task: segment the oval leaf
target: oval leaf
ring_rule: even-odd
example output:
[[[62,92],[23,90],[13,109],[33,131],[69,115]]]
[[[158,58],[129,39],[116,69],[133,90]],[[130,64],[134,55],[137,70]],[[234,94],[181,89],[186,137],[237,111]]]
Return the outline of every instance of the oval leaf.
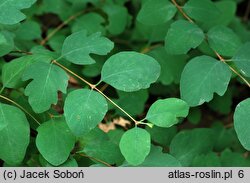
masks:
[[[213,49],[219,53],[220,54],[226,56],[233,56],[237,50],[241,45],[241,41],[237,35],[230,29],[224,26],[216,26],[209,30],[209,31],[207,34],[209,44],[211,47]]]
[[[134,128],[129,130],[124,133],[122,137],[119,145],[121,152],[125,158],[128,162],[130,164],[135,166],[141,164],[145,159],[148,154],[149,154],[150,150],[150,135],[146,130],[136,127]]]
[[[234,124],[235,130],[240,141],[243,147],[249,151],[250,149],[250,125],[249,121],[250,115],[250,98],[247,99],[243,101],[238,104],[235,110],[234,117]]]
[[[197,106],[203,104],[204,102],[208,102],[213,98],[213,94],[216,93],[221,96],[226,92],[231,76],[231,72],[228,66],[222,62],[208,56],[199,56],[191,60],[185,67],[182,73],[181,78],[180,84],[181,98],[187,102],[191,106]]]
[[[14,165],[21,163],[25,155],[27,147],[29,143],[30,133],[30,129],[29,124],[23,112],[19,109],[13,106],[8,105],[0,103],[0,148],[0,159],[4,160],[7,164]]]
[[[114,45],[109,39],[102,36],[100,32],[95,33],[88,36],[86,30],[78,32],[72,34],[66,38],[63,44],[62,50],[62,54],[61,58],[64,57],[71,62],[77,64],[82,65],[95,63],[94,59],[91,58],[89,54],[105,55],[111,51],[113,49]]]
[[[210,0],[190,0],[184,5],[183,9],[187,15],[196,20],[202,22],[210,22],[219,17],[222,12],[221,13],[217,7],[216,7],[215,3]]]
[[[99,93],[92,90],[86,89],[79,89],[81,90],[77,90],[70,92],[65,101],[64,111],[64,115],[67,123],[72,132],[77,136],[81,136],[84,135],[90,131],[97,126],[97,124],[101,122],[105,115],[108,109],[108,106],[105,98],[100,94]]]
[[[112,56],[107,60],[103,66],[101,74],[101,80],[109,84],[115,88],[119,90],[130,92],[135,91],[142,89],[148,88],[151,83],[155,82],[158,78],[160,74],[160,66],[157,61],[153,58],[149,56],[135,52],[132,51],[128,52],[121,52],[116,54]]]
[[[176,8],[172,3],[168,1],[158,0],[148,0],[143,4],[142,8],[139,12],[138,17],[137,15],[137,20],[142,23],[146,25],[155,25],[162,24],[168,21],[173,18],[176,12]]]
[[[204,34],[203,32],[197,25],[184,20],[179,20],[173,23],[172,23],[170,28],[165,39],[165,45],[166,49],[169,54],[186,54],[191,48],[195,48],[201,44],[204,39]]]
[[[60,119],[54,120],[53,119],[49,121],[44,123],[40,126],[37,128],[38,134],[36,140],[36,144],[39,151],[46,160],[51,164],[55,166],[57,166],[65,162],[68,158],[72,149],[73,149],[75,142],[75,138],[69,129],[66,123],[63,119]]]
[[[158,100],[152,104],[147,113],[146,118],[147,120],[156,125],[160,127],[170,127],[179,122],[179,117],[185,117],[187,116],[189,111],[189,107],[186,102],[180,99],[174,98],[169,98],[167,99],[162,100]]]

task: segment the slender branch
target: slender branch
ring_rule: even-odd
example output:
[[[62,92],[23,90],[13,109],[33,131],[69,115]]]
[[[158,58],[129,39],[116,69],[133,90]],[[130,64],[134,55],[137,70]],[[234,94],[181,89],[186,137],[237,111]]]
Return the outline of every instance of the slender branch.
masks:
[[[246,83],[248,87],[250,87],[250,83],[238,72],[232,67],[226,63],[226,61],[219,53],[214,50],[213,51],[220,60],[221,61],[225,64],[229,66],[230,70],[232,70],[236,75],[242,79],[244,83]],[[181,13],[189,22],[194,23],[194,22],[182,9],[177,3],[176,0],[171,0],[172,2],[177,8]]]
[[[80,76],[75,73],[66,67],[59,63],[55,60],[52,60],[52,63],[59,66],[60,67],[66,71],[82,81],[88,85],[93,89],[95,88],[95,85],[94,85],[90,83],[86,80],[84,79]]]
[[[111,103],[115,106],[125,114],[137,125],[139,122],[137,121],[129,114],[123,109],[108,97],[101,91],[97,88],[95,87],[94,89],[102,95]]]
[[[221,61],[227,65],[228,65],[231,71],[232,71],[243,80],[243,83],[244,81],[249,88],[250,88],[250,83],[246,80],[248,79],[246,79],[237,71],[232,67],[226,63],[225,59],[214,50],[213,49],[214,52],[220,60]]]
[[[137,121],[129,114],[122,108],[113,101],[100,90],[96,87],[96,85],[91,84],[91,83],[84,79],[80,76],[75,73],[59,63],[55,60],[53,60],[52,63],[55,64],[71,74],[79,79],[85,83],[89,86],[90,86],[91,89],[95,90],[105,97],[106,99],[120,110],[125,114],[137,125],[138,123],[138,121]]]
[[[18,107],[26,113],[39,125],[41,125],[39,121],[32,115],[24,108],[20,105],[14,101],[2,95],[0,95],[0,99],[1,98],[7,101],[12,103]]]
[[[184,12],[182,8],[176,1],[177,0],[171,0],[172,2],[176,7],[179,11],[189,22],[194,23],[194,21]]]
[[[101,163],[109,167],[113,167],[113,166],[106,162],[97,158],[92,157],[81,153],[79,153],[80,156],[88,158]]]
[[[30,52],[22,50],[14,50],[10,52],[13,53],[20,53],[28,55],[32,55],[32,52]]]
[[[75,14],[71,16],[66,20],[63,22],[58,26],[50,33],[40,42],[40,45],[45,45],[50,38],[52,37],[60,30],[66,25],[70,22],[75,19],[79,16],[83,14],[85,11],[82,11],[78,12]]]

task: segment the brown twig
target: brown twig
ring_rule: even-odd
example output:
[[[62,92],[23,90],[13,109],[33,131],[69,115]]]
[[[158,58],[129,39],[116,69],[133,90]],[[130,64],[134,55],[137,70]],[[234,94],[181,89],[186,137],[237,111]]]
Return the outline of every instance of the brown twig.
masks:
[[[171,0],[172,2],[176,7],[179,11],[189,22],[194,23],[194,21],[183,11],[182,7],[180,7],[178,3],[174,0]]]

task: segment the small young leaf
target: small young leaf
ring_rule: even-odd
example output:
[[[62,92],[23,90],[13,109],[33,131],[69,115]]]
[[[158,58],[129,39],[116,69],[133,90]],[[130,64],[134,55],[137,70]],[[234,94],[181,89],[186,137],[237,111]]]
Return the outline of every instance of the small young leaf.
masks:
[[[211,21],[216,18],[219,17],[222,12],[219,11],[219,10],[211,0],[190,0],[184,5],[183,9],[187,15],[196,20],[202,22]]]
[[[109,84],[115,88],[122,91],[129,92],[136,91],[142,89],[148,88],[151,83],[155,82],[158,78],[160,74],[160,66],[157,61],[153,58],[149,56],[139,53],[131,51],[127,52],[121,52],[116,54],[112,56],[107,60],[103,66],[101,74],[101,80]]]
[[[176,12],[177,11],[175,6],[169,1],[161,0],[148,0],[143,4],[142,8],[139,12],[138,17],[137,15],[137,20],[142,23],[148,25],[153,25],[162,24],[168,21],[172,18],[173,18]]]
[[[233,56],[237,50],[241,45],[241,41],[239,37],[230,29],[224,26],[216,26],[209,30],[209,32],[207,33],[209,45],[211,46],[211,48],[218,52],[220,54],[226,56]]]
[[[245,75],[245,76],[250,77],[250,42],[245,43],[243,46],[241,46],[233,57],[232,60],[240,71]]]
[[[204,102],[208,102],[213,98],[213,94],[216,93],[221,96],[226,92],[231,76],[231,71],[227,65],[211,57],[207,56],[199,56],[191,60],[185,67],[181,76],[180,87],[181,94],[181,98],[187,102],[191,106],[197,106],[203,104]]]
[[[160,127],[170,127],[179,122],[179,117],[185,117],[187,116],[189,111],[189,107],[186,102],[180,99],[174,98],[170,98],[162,100],[163,99],[161,99],[152,104],[147,113],[146,118],[147,120],[156,125]]]
[[[0,159],[4,160],[7,164],[14,165],[21,163],[25,156],[27,147],[28,147],[30,135],[30,129],[29,124],[23,112],[19,109],[15,107],[8,105],[0,103],[0,148]]]
[[[37,1],[35,0],[0,0],[0,24],[15,24],[25,19],[26,16],[20,11],[20,10],[28,8]]]
[[[165,39],[165,47],[168,53],[171,54],[186,54],[191,48],[195,48],[201,44],[204,39],[204,34],[202,30],[195,24],[189,22],[185,20],[178,20],[171,24],[171,26],[169,30]]]
[[[238,104],[235,110],[234,117],[234,124],[235,130],[240,141],[243,147],[249,151],[250,149],[250,125],[249,121],[250,115],[250,98],[248,98]]]
[[[121,152],[125,158],[128,162],[130,164],[135,166],[140,164],[143,163],[143,162],[150,151],[150,135],[146,130],[136,127],[134,128],[129,130],[124,133],[122,137],[119,145]]]
[[[37,113],[41,113],[49,109],[51,105],[52,104],[56,104],[58,99],[57,93],[59,89],[61,91],[66,94],[66,90],[68,83],[69,76],[66,73],[66,72],[57,66],[49,63],[43,62],[36,62],[28,67],[25,71],[23,75],[23,80],[26,80],[33,79],[27,86],[25,89],[25,95],[30,97],[29,98],[29,102],[32,107],[33,110]],[[39,68],[39,73],[38,71]]]
[[[73,92],[69,93],[65,101],[64,111],[64,115],[67,123],[72,132],[77,136],[82,136],[86,134],[97,126],[97,124],[101,122],[101,121],[104,117],[108,109],[108,106],[106,101],[104,97],[100,94],[99,93],[92,90],[86,89],[78,89],[80,90],[71,91]]]
[[[87,36],[87,31],[83,31],[77,32],[72,34],[66,38],[63,44],[62,50],[62,54],[61,58],[64,57],[71,62],[76,64],[83,65],[91,64],[95,63],[94,59],[90,57],[89,53],[90,54],[105,55],[108,53],[113,49],[114,45],[108,38],[102,37],[100,32],[92,34],[89,36]]]
[[[66,123],[63,119],[59,119],[55,120],[53,119],[49,121],[44,123],[40,126],[37,128],[38,134],[36,140],[36,144],[39,151],[46,160],[51,164],[55,166],[57,166],[65,162],[68,158],[72,149],[73,149],[75,142],[75,138],[71,132],[70,131]]]

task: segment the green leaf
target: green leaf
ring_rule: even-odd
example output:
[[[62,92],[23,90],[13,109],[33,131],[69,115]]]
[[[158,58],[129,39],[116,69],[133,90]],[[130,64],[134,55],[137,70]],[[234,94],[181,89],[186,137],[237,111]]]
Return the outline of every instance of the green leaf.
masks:
[[[135,166],[140,164],[143,163],[143,162],[150,151],[150,135],[146,130],[136,127],[134,128],[129,130],[124,133],[122,137],[119,145],[121,152],[125,158],[128,162],[130,164]]]
[[[223,114],[229,114],[231,111],[232,101],[233,103],[232,98],[232,89],[234,88],[229,88],[223,96],[221,96],[215,95],[212,101],[208,103],[208,106],[216,112]]]
[[[9,53],[10,52],[14,49],[14,44],[13,37],[11,33],[7,31],[0,31],[0,56],[4,56],[4,55]]]
[[[131,93],[126,92],[118,91],[119,99],[117,100],[114,101],[127,112],[131,115],[133,116],[141,114],[144,110],[145,104],[148,98],[148,92],[145,90],[142,90],[138,91]],[[122,116],[124,116],[124,112],[123,114],[119,109],[116,109],[117,113]]]
[[[57,166],[65,162],[68,158],[72,149],[73,149],[75,142],[75,138],[71,132],[70,131],[64,119],[59,119],[55,120],[53,119],[49,121],[44,123],[40,126],[37,128],[38,134],[36,140],[36,144],[39,151],[46,160],[51,164],[55,166]]]
[[[221,167],[220,159],[218,155],[215,153],[213,152],[211,152],[207,154],[204,154],[197,156],[194,158],[192,163],[191,166],[196,167]]]
[[[52,104],[56,104],[58,99],[58,93],[57,95],[58,90],[64,92],[62,93],[66,93],[66,89],[68,84],[68,81],[69,77],[64,70],[55,65],[44,62],[36,62],[28,67],[25,71],[23,75],[23,80],[26,80],[33,79],[27,86],[25,89],[25,95],[29,97],[29,102],[32,107],[33,110],[37,113],[41,113],[49,109],[51,105]]]
[[[216,139],[215,146],[214,144],[214,149],[216,152],[220,152],[227,148],[228,148],[233,144],[237,144],[233,142],[234,135],[230,134],[229,130],[225,128],[223,123],[220,121],[217,122],[215,122],[211,127],[214,131],[217,138]]]
[[[72,32],[76,32],[84,30],[84,29],[88,31],[87,32],[88,34],[92,34],[98,32],[105,33],[105,29],[102,25],[104,22],[105,24],[105,19],[100,15],[96,13],[91,12],[91,13],[86,14],[76,19],[72,26]]]
[[[245,76],[250,77],[250,42],[248,42],[246,43],[240,47],[236,53],[233,57],[232,60],[240,71],[245,75]]]
[[[216,93],[221,96],[226,92],[231,76],[231,72],[228,66],[222,62],[208,56],[200,56],[192,59],[185,67],[181,76],[180,86],[181,98],[187,102],[191,106],[197,106],[202,104],[205,102],[209,102],[213,98],[213,94]]]
[[[108,38],[102,37],[100,32],[92,34],[88,36],[87,35],[87,31],[83,31],[77,32],[72,34],[66,38],[63,44],[62,50],[62,54],[61,58],[63,57],[70,61],[70,62],[81,65],[82,65],[92,64],[96,62],[91,58],[89,54],[105,55],[111,51],[113,49],[114,45]]]
[[[27,21],[26,21],[20,25],[19,29],[15,32],[16,36],[16,39],[26,40],[30,40],[39,39],[41,36],[41,31],[40,26],[37,22],[29,20]]]
[[[226,56],[232,56],[236,53],[237,49],[241,46],[241,41],[240,39],[231,29],[224,26],[218,25],[220,26],[213,27],[212,30],[211,28],[207,34],[209,44],[211,48],[220,54]]]
[[[173,126],[169,128],[164,128],[156,126],[153,126],[153,128],[147,127],[146,126],[146,130],[150,133],[152,141],[164,147],[166,147],[170,145],[170,143],[175,135],[176,135],[177,131],[177,127],[175,126]]]
[[[26,153],[26,150],[29,144],[30,132],[29,124],[23,112],[19,109],[15,107],[8,105],[0,103],[0,148],[0,159],[4,160],[7,164],[14,165],[16,165],[22,162]]]
[[[156,60],[149,56],[139,53],[131,51],[121,52],[116,54],[112,56],[107,60],[103,66],[101,74],[101,80],[109,84],[115,88],[122,91],[129,92],[136,91],[142,89],[149,88],[150,84],[156,81],[160,74],[160,66]]]
[[[230,1],[215,1],[215,4],[219,11],[224,13],[220,13],[220,15],[215,19],[209,19],[208,21],[202,22],[202,24],[201,26],[203,30],[209,30],[209,28],[210,28],[217,25],[222,25],[226,26],[231,23],[234,18],[234,17],[236,13],[237,7],[237,3],[238,2],[229,0]]]
[[[239,103],[236,107],[234,115],[234,127],[237,134],[238,138],[242,145],[245,149],[250,150],[250,125],[249,121],[250,115],[250,98],[248,98],[243,101]]]
[[[113,164],[117,164],[115,165],[121,164],[124,160],[124,159],[121,153],[118,145],[113,143],[112,141],[103,139],[102,141],[101,139],[96,141],[96,140],[86,144],[82,152],[83,152],[89,156],[99,159],[108,163],[112,165]]]
[[[128,12],[126,8],[122,6],[114,4],[107,4],[103,7],[103,11],[108,14],[108,20],[109,24],[107,25],[107,29],[111,34],[116,35],[120,34],[125,30],[128,20]]]
[[[97,126],[97,124],[101,122],[105,115],[108,109],[108,106],[106,101],[104,97],[100,94],[99,93],[92,90],[86,89],[78,89],[80,90],[76,90],[69,93],[65,101],[64,111],[64,115],[67,123],[72,132],[77,136],[82,136],[86,134]]]
[[[23,85],[24,83],[21,79],[24,72],[27,67],[31,65],[34,61],[29,56],[26,56],[15,59],[14,58],[11,62],[7,63],[3,66],[2,73],[2,77],[3,87],[12,88],[17,88]]]
[[[180,82],[180,79],[182,71],[186,63],[187,56],[185,55],[171,55],[167,53],[165,48],[163,47],[159,47],[148,53],[151,56],[156,59],[159,63],[161,67],[161,72],[159,77],[158,80],[159,81],[164,85],[169,85],[173,83],[173,82],[177,84]]]
[[[0,24],[15,24],[25,19],[26,16],[20,11],[20,10],[28,8],[37,1],[35,0],[0,0]]]
[[[162,150],[162,148],[156,146],[152,146],[149,155],[148,155],[143,163],[138,166],[141,167],[180,167],[181,165],[181,164],[176,158],[171,155],[167,153],[163,153]]]
[[[171,24],[171,26],[169,30],[165,39],[165,47],[168,53],[171,54],[186,54],[191,48],[195,48],[201,44],[204,39],[204,34],[202,30],[195,24],[189,22],[185,20],[178,20]]]
[[[242,153],[237,152],[233,152],[229,149],[227,149],[222,152],[220,157],[221,161],[221,165],[224,167],[249,167],[250,165],[250,161],[248,157],[248,159],[244,158],[244,155],[243,157]]]
[[[148,25],[155,25],[164,23],[168,21],[173,18],[176,12],[177,11],[175,6],[169,1],[157,0],[147,0],[143,5],[137,17],[137,20],[142,23]]]
[[[146,158],[144,162],[136,167],[180,167],[181,165],[179,161],[174,157],[171,155],[167,153],[163,153],[162,151],[163,151],[161,147],[153,146],[151,146],[151,150],[149,154]],[[124,167],[129,167],[130,165],[126,162],[121,166]]]
[[[184,5],[183,9],[186,14],[195,20],[202,22],[210,21],[218,18],[222,12],[221,13],[217,7],[216,7],[215,3],[210,0],[190,0]]]
[[[153,103],[149,109],[146,116],[146,119],[152,123],[160,127],[170,127],[179,122],[179,120],[178,118],[187,116],[189,111],[189,107],[186,102],[180,99],[174,98],[170,98],[166,99],[160,99]]]
[[[148,25],[146,25],[141,23],[137,21],[135,23],[135,28],[133,31],[132,40],[142,40],[150,42],[154,42],[163,41],[165,38],[168,30],[170,26],[170,24],[174,21],[169,21],[163,24],[153,25],[154,26]]]
[[[201,129],[197,129],[182,131],[177,134],[172,141],[170,145],[170,154],[177,158],[181,163],[184,166],[190,166],[190,165],[195,157],[201,154],[207,153],[211,151],[214,145],[215,140],[215,136],[214,135],[213,130],[200,128]]]
[[[41,154],[39,157],[39,162],[41,163],[42,167],[78,167],[78,164],[76,160],[72,157],[70,157],[67,161],[62,164],[58,166],[55,166],[51,164],[47,161],[46,162],[46,158],[45,160]]]

